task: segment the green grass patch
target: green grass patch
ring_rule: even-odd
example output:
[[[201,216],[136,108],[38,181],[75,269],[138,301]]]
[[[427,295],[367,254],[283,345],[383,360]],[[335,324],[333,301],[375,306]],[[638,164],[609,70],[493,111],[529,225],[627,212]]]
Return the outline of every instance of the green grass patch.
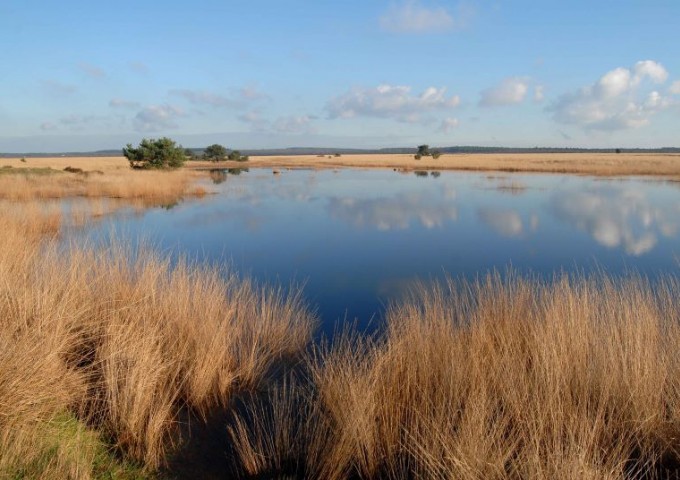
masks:
[[[99,433],[89,428],[70,413],[64,412],[39,427],[40,431],[34,452],[18,462],[11,472],[0,472],[0,477],[16,480],[46,478],[91,478],[101,480],[134,480],[151,479],[155,477],[146,472],[139,466],[120,458],[108,444],[104,441]]]

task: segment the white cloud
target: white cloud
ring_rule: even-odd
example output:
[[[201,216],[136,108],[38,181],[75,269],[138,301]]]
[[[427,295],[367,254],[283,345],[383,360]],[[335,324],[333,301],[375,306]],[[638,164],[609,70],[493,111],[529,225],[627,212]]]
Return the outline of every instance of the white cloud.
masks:
[[[140,102],[130,101],[118,98],[113,98],[115,99],[111,99],[109,103],[109,107],[116,108],[137,108],[140,106]]]
[[[313,131],[311,124],[311,117],[304,115],[302,116],[291,116],[279,117],[274,121],[272,126],[274,130],[279,133],[297,134],[302,133],[312,133]]]
[[[134,124],[136,130],[144,132],[155,132],[167,129],[177,128],[176,119],[185,115],[181,109],[167,104],[165,105],[151,105],[144,108],[133,118]]]
[[[446,31],[464,25],[465,21],[465,12],[461,12],[461,18],[455,19],[444,7],[435,7],[429,8],[423,5],[417,0],[407,0],[400,4],[393,4],[379,20],[379,24],[383,30],[396,33],[413,33],[436,32]]]
[[[178,96],[183,98],[192,104],[199,105],[208,105],[214,107],[218,107],[235,108],[241,105],[239,101],[222,95],[206,91],[183,89],[176,89],[169,92],[172,95]]]
[[[505,79],[499,84],[493,87],[487,89],[481,92],[481,96],[480,105],[487,107],[511,105],[521,103],[526,97],[529,88],[528,79],[519,77],[510,77]]]
[[[538,85],[534,86],[534,102],[539,103],[543,101],[544,99],[544,87],[541,85]]]
[[[447,118],[443,119],[438,130],[444,133],[448,133],[459,126],[460,123],[458,119],[449,117],[450,118]]]
[[[635,64],[634,69],[635,74],[634,79],[637,82],[641,81],[643,78],[647,77],[651,79],[656,83],[664,83],[668,77],[668,73],[664,67],[661,64],[651,60],[647,60],[643,61],[640,61]]]
[[[295,116],[295,115],[279,117],[272,121],[265,119],[258,110],[250,111],[238,116],[239,120],[249,125],[251,130],[255,132],[269,133],[273,132],[287,134],[314,133],[315,131],[312,125],[313,117],[306,115]]]
[[[649,60],[637,62],[631,69],[619,67],[604,74],[598,81],[575,92],[564,94],[549,107],[555,120],[561,123],[578,125],[589,129],[612,130],[642,127],[648,124],[652,116],[670,105],[670,100],[661,96],[658,91],[645,92],[642,88],[645,80],[658,84],[665,82],[669,76],[663,65]]]
[[[44,131],[52,131],[57,129],[58,128],[57,125],[51,122],[44,122],[40,124],[40,129]]]
[[[351,118],[359,116],[366,116],[395,119],[400,121],[411,122],[420,121],[420,114],[427,111],[453,108],[459,105],[461,99],[456,95],[447,97],[445,88],[428,87],[419,95],[411,95],[411,87],[404,86],[380,85],[373,88],[355,88],[344,94],[333,98],[328,102],[325,108],[331,118]]]
[[[669,92],[672,94],[680,94],[680,80],[677,80],[672,83],[669,88]]]

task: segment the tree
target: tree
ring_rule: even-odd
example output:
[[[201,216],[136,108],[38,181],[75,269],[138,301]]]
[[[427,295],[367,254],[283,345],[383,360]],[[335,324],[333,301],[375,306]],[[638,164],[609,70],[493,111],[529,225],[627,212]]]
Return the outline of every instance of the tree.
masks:
[[[129,143],[123,150],[123,154],[128,160],[132,168],[154,169],[155,168],[179,168],[184,164],[185,158],[184,149],[169,138],[165,137],[158,139],[143,139],[136,149]]]
[[[430,151],[429,146],[424,144],[417,147],[417,152],[414,156],[415,160],[419,160],[423,157],[428,156],[432,156],[434,160],[441,156],[441,152],[438,150],[434,150]]]
[[[431,155],[429,149],[429,145],[424,144],[426,145],[420,145],[417,147],[417,151],[416,155],[419,155],[420,157],[429,156]]]
[[[193,160],[194,158],[194,153],[192,149],[187,148],[184,150],[185,158],[186,156],[189,160]]]
[[[250,158],[247,156],[241,155],[241,151],[235,150],[229,153],[228,159],[234,161],[246,161]]]
[[[203,156],[204,158],[214,162],[225,160],[227,153],[227,149],[223,146],[218,144],[214,144],[205,148]]]

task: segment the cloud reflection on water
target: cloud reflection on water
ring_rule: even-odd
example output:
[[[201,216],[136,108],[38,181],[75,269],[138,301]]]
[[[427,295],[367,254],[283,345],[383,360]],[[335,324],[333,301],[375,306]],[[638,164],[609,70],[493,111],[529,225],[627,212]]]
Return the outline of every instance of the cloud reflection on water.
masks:
[[[659,233],[667,238],[676,236],[678,229],[677,210],[674,215],[671,207],[661,207],[653,205],[643,190],[615,186],[608,186],[604,188],[593,188],[582,191],[568,191],[556,193],[552,200],[552,209],[557,218],[580,230],[585,231],[599,244],[609,248],[623,248],[628,255],[638,256],[650,251],[657,245]]]
[[[328,211],[332,218],[339,219],[359,228],[371,227],[382,231],[407,229],[415,221],[419,222],[422,226],[428,229],[442,226],[446,220],[453,221],[458,220],[458,208],[451,202],[450,198],[455,197],[455,192],[449,188],[444,195],[433,195],[418,193],[400,193],[392,197],[365,198],[345,197],[329,197]]]
[[[478,215],[481,220],[500,235],[507,237],[515,237],[520,236],[523,232],[523,222],[518,212],[512,209],[500,208],[490,208],[486,207],[478,209]],[[536,219],[536,224],[539,222]]]

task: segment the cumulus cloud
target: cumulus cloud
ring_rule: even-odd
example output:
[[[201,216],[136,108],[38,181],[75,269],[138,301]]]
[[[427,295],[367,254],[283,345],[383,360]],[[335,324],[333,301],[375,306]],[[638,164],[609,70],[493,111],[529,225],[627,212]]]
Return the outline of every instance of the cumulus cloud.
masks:
[[[459,126],[460,122],[457,118],[453,118],[449,117],[444,119],[443,119],[440,125],[439,130],[439,131],[444,133],[448,133]]]
[[[529,84],[527,78],[517,77],[510,77],[505,79],[499,84],[493,87],[487,89],[481,92],[481,98],[479,104],[485,107],[501,106],[517,104],[523,102],[529,89]]]
[[[680,80],[676,81],[675,81],[670,85],[669,89],[669,92],[672,94],[680,94]]]
[[[421,113],[429,111],[450,109],[459,105],[460,99],[457,95],[451,96],[446,96],[446,88],[429,87],[419,95],[412,95],[410,86],[379,85],[373,88],[357,87],[344,94],[333,98],[327,103],[325,108],[331,118],[351,118],[359,116],[390,118],[407,122],[419,122]]]
[[[364,228],[368,227],[383,231],[408,229],[413,222],[417,222],[422,226],[428,229],[442,226],[445,221],[455,221],[458,217],[458,210],[456,206],[440,198],[419,194],[406,194],[402,193],[392,197],[385,197],[364,199],[353,197],[334,197],[329,200],[328,211],[332,217],[340,219],[357,228]]]
[[[566,192],[557,192],[551,201],[554,212],[558,218],[586,232],[598,243],[608,248],[621,248],[630,255],[639,256],[653,249],[657,242],[657,233],[670,237],[677,235],[678,223],[674,212],[652,204],[641,191],[623,187],[593,189],[588,191]]]
[[[126,100],[118,98],[114,98],[109,101],[109,106],[113,108],[136,108],[140,107],[140,103],[138,102]]]
[[[294,134],[305,133],[312,133],[313,129],[311,125],[311,117],[305,115],[300,116],[286,116],[277,118],[273,123],[273,128],[275,132],[282,133]]]
[[[420,33],[441,32],[464,27],[467,23],[472,13],[471,9],[466,4],[459,4],[454,16],[444,7],[427,7],[417,0],[407,0],[399,4],[393,4],[379,19],[380,26],[383,30],[394,33]]]
[[[176,119],[185,115],[181,109],[171,105],[166,104],[164,105],[150,105],[145,107],[137,113],[133,120],[135,129],[142,132],[155,132],[167,129],[177,128]]]
[[[667,80],[668,74],[664,67],[656,62],[648,60],[638,62],[631,68],[620,67],[607,72],[593,84],[563,95],[547,109],[553,113],[553,118],[560,123],[578,125],[588,129],[615,130],[641,127],[648,124],[652,116],[670,105],[670,101],[655,90],[646,93],[642,88],[645,83],[660,84]]]
[[[501,235],[507,237],[515,237],[521,235],[523,231],[523,224],[519,213],[511,209],[501,209],[483,208],[477,211],[479,218],[491,228]]]

